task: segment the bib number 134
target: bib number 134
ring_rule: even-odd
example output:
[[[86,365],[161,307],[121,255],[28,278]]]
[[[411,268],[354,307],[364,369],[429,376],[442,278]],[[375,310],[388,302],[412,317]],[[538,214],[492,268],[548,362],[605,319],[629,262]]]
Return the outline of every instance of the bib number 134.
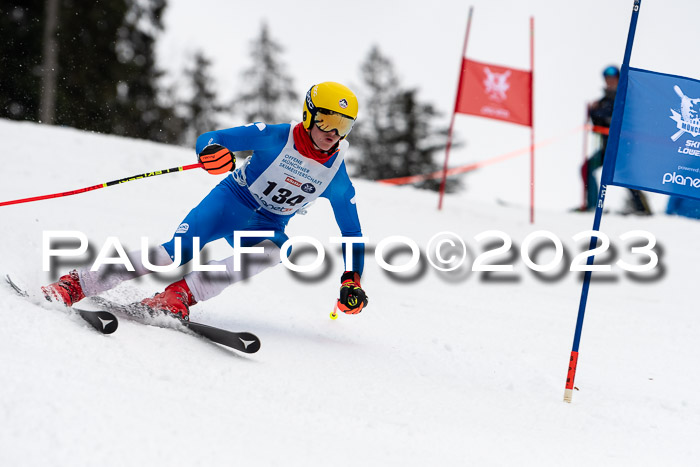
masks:
[[[302,195],[290,196],[294,193],[290,190],[285,188],[277,188],[275,195],[270,198],[270,200],[278,204],[286,204],[292,206],[294,206],[302,202],[306,198]],[[277,182],[268,181],[268,187],[262,192],[266,196],[270,196],[273,192],[277,186]]]

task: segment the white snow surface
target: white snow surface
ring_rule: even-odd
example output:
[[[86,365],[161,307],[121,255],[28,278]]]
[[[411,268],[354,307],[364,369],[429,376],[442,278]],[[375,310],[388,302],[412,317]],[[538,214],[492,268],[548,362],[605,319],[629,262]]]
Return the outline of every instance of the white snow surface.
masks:
[[[356,180],[357,201],[364,232],[373,248],[382,239],[397,234],[413,238],[423,250],[420,273],[392,274],[383,271],[369,248],[362,282],[371,302],[360,315],[329,320],[343,268],[339,251],[327,238],[339,234],[328,202],[321,201],[289,223],[289,236],[312,235],[329,247],[324,273],[294,274],[281,265],[192,308],[193,321],[257,333],[263,344],[257,355],[245,356],[186,333],[121,320],[116,334],[101,336],[75,315],[39,299],[38,288],[74,266],[62,258],[51,273],[42,272],[42,231],[75,230],[85,232],[95,253],[113,235],[129,250],[137,249],[143,235],[154,245],[167,240],[182,219],[219,180],[201,170],[195,170],[131,182],[79,195],[0,208],[0,274],[10,274],[35,293],[32,301],[19,297],[0,283],[0,466],[149,466],[274,465],[284,466],[567,465],[696,465],[700,456],[700,413],[697,345],[700,335],[700,313],[695,300],[700,252],[695,244],[700,228],[698,221],[661,214],[665,197],[653,197],[656,216],[645,218],[605,214],[601,230],[610,236],[618,258],[635,261],[619,234],[642,229],[656,235],[661,262],[652,275],[629,275],[617,268],[591,285],[572,405],[562,401],[581,288],[580,273],[566,272],[546,281],[525,266],[518,251],[528,233],[547,229],[563,240],[568,264],[585,242],[573,242],[572,235],[591,228],[593,215],[540,209],[534,225],[528,224],[527,193],[509,191],[508,183],[448,196],[440,213],[435,193]],[[36,124],[0,121],[0,146],[4,155],[0,183],[0,201],[75,189],[145,172],[193,163],[193,150]],[[488,230],[501,230],[514,239],[512,261],[515,273],[438,272],[424,261],[426,243],[438,231],[456,232],[469,245],[468,266],[484,247],[473,236]],[[155,293],[180,275],[127,282],[106,295],[126,303]],[[213,259],[230,255],[229,245],[218,241],[205,251]],[[507,171],[507,164],[479,170],[472,178],[478,181]],[[522,199],[522,206],[497,204],[496,199]],[[612,206],[625,191],[610,189]],[[575,174],[560,174],[571,179],[571,190],[579,190]],[[537,262],[546,263],[553,250],[545,249]],[[402,252],[391,259],[398,265],[409,258]],[[304,254],[296,261],[308,264],[312,256]],[[551,200],[560,193],[538,193]]]

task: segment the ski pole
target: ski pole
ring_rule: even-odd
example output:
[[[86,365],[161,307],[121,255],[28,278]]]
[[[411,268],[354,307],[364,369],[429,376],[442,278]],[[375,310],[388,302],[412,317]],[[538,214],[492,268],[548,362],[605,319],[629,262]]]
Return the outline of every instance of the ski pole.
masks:
[[[25,203],[42,200],[73,195],[90,191],[106,187],[124,183],[134,180],[146,178],[154,176],[178,172],[203,167],[203,165],[199,163],[189,165],[145,173],[107,182],[92,186],[71,191],[21,199],[9,201],[0,202],[0,207],[9,205]]]
[[[331,312],[330,317],[332,320],[336,320],[338,316],[337,311],[338,310],[337,306],[337,302],[336,300],[333,311]]]

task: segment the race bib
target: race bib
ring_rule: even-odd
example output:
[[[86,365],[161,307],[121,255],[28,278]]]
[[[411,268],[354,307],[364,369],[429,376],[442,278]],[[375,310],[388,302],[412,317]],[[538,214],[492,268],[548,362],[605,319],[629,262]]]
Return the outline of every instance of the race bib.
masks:
[[[323,193],[335,176],[344,158],[348,143],[344,140],[340,142],[339,152],[330,168],[316,161],[301,155],[294,147],[292,125],[286,145],[277,157],[249,187],[249,191],[260,205],[266,210],[279,215],[291,215],[314,201]]]

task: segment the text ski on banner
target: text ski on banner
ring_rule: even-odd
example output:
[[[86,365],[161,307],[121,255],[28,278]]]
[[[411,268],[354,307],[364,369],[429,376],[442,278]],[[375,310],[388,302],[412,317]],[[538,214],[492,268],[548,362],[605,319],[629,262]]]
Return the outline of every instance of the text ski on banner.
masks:
[[[456,112],[506,121],[531,127],[531,90],[532,77],[531,72],[473,61],[465,58],[462,67],[462,87],[459,91]]]
[[[619,142],[610,184],[691,198],[700,199],[700,81],[683,77],[630,68]]]

